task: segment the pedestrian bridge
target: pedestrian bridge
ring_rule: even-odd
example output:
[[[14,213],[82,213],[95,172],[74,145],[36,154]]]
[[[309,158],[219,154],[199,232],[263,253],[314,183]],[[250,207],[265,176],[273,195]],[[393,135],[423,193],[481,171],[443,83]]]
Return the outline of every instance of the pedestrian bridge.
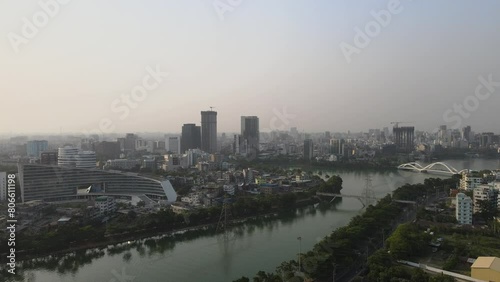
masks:
[[[417,162],[412,162],[408,163],[402,164],[398,166],[398,169],[402,170],[415,171],[425,173],[446,174],[448,175],[461,174],[468,171],[468,169],[464,169],[460,171],[459,171],[450,165],[442,162],[437,162],[430,164],[426,166],[425,167],[420,164]]]
[[[338,198],[354,198],[359,200],[363,206],[363,208],[371,204],[371,203],[381,199],[381,198],[370,195],[367,192],[363,193],[365,195],[359,195],[339,194],[327,193],[317,192],[316,194],[317,196],[332,197],[331,202],[335,199]],[[397,200],[393,200],[393,202],[395,202],[407,204],[416,204],[416,202],[414,201]]]

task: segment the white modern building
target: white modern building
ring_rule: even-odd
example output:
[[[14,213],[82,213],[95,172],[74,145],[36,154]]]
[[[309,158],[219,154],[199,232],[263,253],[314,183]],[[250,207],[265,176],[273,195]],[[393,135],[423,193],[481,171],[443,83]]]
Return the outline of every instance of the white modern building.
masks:
[[[114,212],[116,209],[116,202],[114,198],[113,197],[105,196],[100,196],[95,199],[95,207],[99,208],[100,214],[105,215],[103,214],[108,214]]]
[[[89,187],[95,185],[102,188],[102,193],[108,196],[145,196],[154,200],[166,200],[169,202],[176,202],[177,195],[171,184],[167,179],[159,180],[143,177],[136,174],[94,169],[85,169],[73,167],[29,164],[18,164],[20,189],[22,202],[37,200],[41,200],[49,202],[60,201],[73,200],[83,196],[78,191],[77,187]],[[86,193],[84,197],[89,196]]]
[[[465,193],[458,193],[456,196],[456,219],[459,224],[466,225],[464,224],[470,225],[472,224],[473,204],[472,199],[464,194]]]
[[[0,172],[0,202],[2,202],[6,200],[7,188],[7,173],[5,172]]]
[[[91,151],[81,151],[77,148],[68,146],[58,149],[58,165],[65,167],[72,167],[90,169],[96,167],[96,156],[95,152]]]
[[[79,153],[79,149],[74,147],[66,146],[58,149],[58,165],[61,166],[72,167],[76,167],[76,157]]]
[[[463,173],[460,182],[460,189],[465,190],[469,190],[474,189],[480,185],[482,184],[483,178],[479,177],[472,177],[472,175],[467,173]]]
[[[203,198],[203,194],[201,193],[190,193],[190,194],[181,198],[181,202],[183,202],[194,206],[198,206],[201,205]]]
[[[479,203],[480,201],[484,201],[486,200],[491,202],[495,202],[497,201],[495,193],[493,186],[489,185],[484,185],[484,184],[475,188],[474,191],[473,195],[474,199],[474,213],[476,213],[480,212],[480,207]]]
[[[89,169],[97,167],[96,166],[96,156],[95,152],[91,151],[81,151],[76,157],[76,167],[79,168],[85,168]]]
[[[167,145],[168,143],[168,151],[174,154],[180,154],[180,138],[178,137],[169,137],[168,140]]]

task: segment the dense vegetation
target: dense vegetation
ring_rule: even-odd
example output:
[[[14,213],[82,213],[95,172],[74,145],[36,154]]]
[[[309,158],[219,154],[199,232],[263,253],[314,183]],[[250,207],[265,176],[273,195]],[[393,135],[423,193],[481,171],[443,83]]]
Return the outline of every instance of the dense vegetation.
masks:
[[[368,256],[381,247],[385,236],[393,230],[406,218],[407,206],[392,200],[409,200],[416,201],[421,200],[426,196],[456,185],[457,179],[431,179],[426,180],[423,184],[411,185],[407,184],[397,189],[392,196],[388,195],[382,199],[374,206],[370,205],[363,214],[353,218],[348,225],[337,229],[314,246],[314,248],[301,256],[301,271],[306,279],[313,279],[317,281],[324,281],[331,280],[334,269],[336,278],[341,278],[356,272],[361,266],[366,264]],[[388,242],[398,256],[404,257],[410,252],[414,251],[419,252],[426,239],[425,237],[411,235],[412,227],[403,225],[402,229],[395,232]],[[277,268],[275,273],[260,272],[252,279],[256,282],[262,281],[303,281],[303,278],[296,274],[298,267],[298,261],[293,260],[283,263]],[[413,281],[447,281],[445,280],[431,280],[427,274],[415,271],[408,277],[408,273],[401,271],[402,267],[395,265],[390,274],[394,277],[398,277],[410,279],[423,276],[422,280],[410,280]],[[396,257],[392,256],[386,257],[385,255],[380,258],[373,258],[372,262],[380,261],[380,269],[386,270],[388,262],[394,262]],[[386,274],[376,272],[378,265],[371,263],[369,267],[371,277],[378,277]],[[400,241],[408,238],[416,241],[410,245]],[[239,281],[249,281],[243,276]],[[375,279],[370,281],[392,281]]]

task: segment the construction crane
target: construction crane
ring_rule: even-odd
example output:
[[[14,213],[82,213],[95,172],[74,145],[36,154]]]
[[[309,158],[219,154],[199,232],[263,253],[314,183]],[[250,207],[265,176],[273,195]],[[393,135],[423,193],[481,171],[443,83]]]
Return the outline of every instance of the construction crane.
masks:
[[[390,122],[390,124],[393,124],[395,128],[398,128],[400,123],[414,123],[411,121],[412,122],[402,121],[396,121],[394,122]]]

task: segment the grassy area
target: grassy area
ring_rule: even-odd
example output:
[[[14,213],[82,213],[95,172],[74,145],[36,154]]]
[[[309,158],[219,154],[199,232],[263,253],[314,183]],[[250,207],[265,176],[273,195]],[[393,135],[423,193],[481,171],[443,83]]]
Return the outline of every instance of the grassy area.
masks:
[[[457,234],[459,233],[448,234],[436,233],[433,238],[444,238],[442,247],[435,253],[430,252],[425,255],[418,258],[418,262],[424,264],[438,268],[445,268],[450,259],[454,257],[469,258],[476,258],[480,256],[493,256],[500,257],[500,242],[499,238],[476,234]],[[451,264],[452,266],[449,270],[453,272],[460,273],[466,275],[470,275],[470,268],[471,264],[458,260],[456,264]]]
[[[468,235],[455,234],[451,235],[446,235],[442,236],[452,247],[461,250],[463,248],[464,254],[468,254],[469,257],[475,258],[479,256],[493,256],[500,257],[500,239],[497,237],[492,237],[480,235]]]

